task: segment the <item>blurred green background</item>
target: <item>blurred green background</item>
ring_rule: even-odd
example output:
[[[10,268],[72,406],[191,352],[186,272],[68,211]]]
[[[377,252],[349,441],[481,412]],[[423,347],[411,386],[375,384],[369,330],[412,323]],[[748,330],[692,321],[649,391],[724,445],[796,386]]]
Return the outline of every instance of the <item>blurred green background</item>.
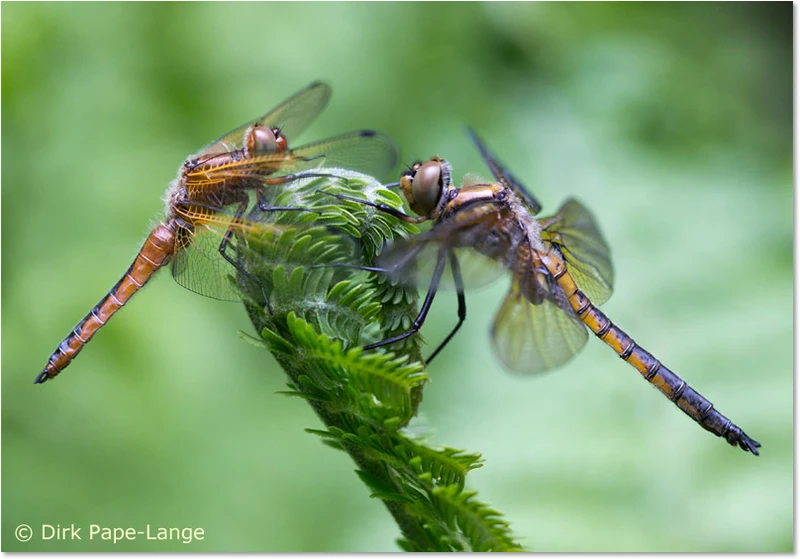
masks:
[[[284,375],[270,356],[241,342],[236,331],[252,331],[242,307],[205,299],[180,288],[164,272],[99,334],[63,378],[39,388],[31,383],[57,344],[124,272],[161,209],[160,196],[187,155],[230,129],[262,113],[316,78],[334,85],[332,105],[303,139],[310,140],[366,126],[391,134],[402,147],[404,162],[439,153],[452,161],[458,181],[466,173],[489,174],[463,132],[471,124],[551,212],[570,195],[592,208],[612,249],[617,279],[615,294],[604,307],[607,314],[763,444],[762,457],[753,458],[701,430],[596,339],[564,369],[535,379],[503,372],[490,351],[488,329],[508,282],[468,297],[468,320],[454,342],[432,365],[417,427],[431,434],[432,441],[483,453],[487,464],[470,476],[469,485],[508,518],[522,544],[539,551],[788,551],[792,549],[793,416],[792,335],[792,4],[97,4],[2,4],[2,524],[3,550],[383,551],[396,549],[397,528],[385,509],[356,478],[351,460],[302,430],[321,426],[306,404],[273,393],[284,388]],[[88,524],[116,527],[202,527],[206,538],[196,544],[87,541]],[[440,297],[423,332],[432,344],[456,321],[453,295]],[[41,541],[40,525],[83,526],[83,541]],[[13,529],[23,522],[35,528],[33,541],[18,544]]]

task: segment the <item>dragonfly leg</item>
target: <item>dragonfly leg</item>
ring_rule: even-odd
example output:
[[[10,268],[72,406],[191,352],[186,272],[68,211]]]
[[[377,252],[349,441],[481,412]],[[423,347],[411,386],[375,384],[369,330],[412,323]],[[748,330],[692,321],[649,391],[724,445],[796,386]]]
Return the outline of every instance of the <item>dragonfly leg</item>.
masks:
[[[346,268],[385,274],[391,276],[401,269],[420,253],[424,246],[420,244],[411,250],[401,259],[396,262],[389,268],[384,268],[376,266],[368,266],[345,263],[337,263],[317,265],[310,266],[313,268],[318,268],[337,267]]]
[[[269,206],[264,199],[264,193],[262,188],[258,188],[256,195],[257,203],[259,210],[263,212],[280,211],[303,211],[315,213],[322,216],[322,211],[304,207],[282,206]]]
[[[314,265],[310,266],[311,269],[326,268],[333,268],[331,267],[354,269],[371,272],[389,274],[392,270],[383,268],[366,266],[344,263],[331,263],[329,264],[324,264]]]
[[[272,310],[264,285],[254,277],[240,264],[233,258],[227,254],[227,247],[234,233],[234,227],[240,220],[247,208],[249,200],[247,196],[243,196],[239,206],[230,225],[223,237],[218,250],[221,256],[237,270],[251,281],[260,287],[266,308],[269,314],[272,314]]]
[[[387,205],[340,194],[325,192],[325,194],[344,200],[350,201],[373,207],[408,223],[421,223],[428,220],[428,217],[420,216],[416,217],[410,216],[401,211]]]
[[[466,300],[464,292],[463,280],[458,259],[454,253],[450,253],[449,258],[458,301],[458,321],[456,325],[430,356],[427,358],[426,363],[429,364],[436,356],[450,341],[461,327],[466,317]]]
[[[428,291],[419,312],[412,325],[411,329],[401,334],[363,347],[364,351],[388,345],[405,339],[413,335],[419,331],[427,316],[438,288],[439,283],[443,273],[447,255],[446,251],[442,249],[439,254]]]

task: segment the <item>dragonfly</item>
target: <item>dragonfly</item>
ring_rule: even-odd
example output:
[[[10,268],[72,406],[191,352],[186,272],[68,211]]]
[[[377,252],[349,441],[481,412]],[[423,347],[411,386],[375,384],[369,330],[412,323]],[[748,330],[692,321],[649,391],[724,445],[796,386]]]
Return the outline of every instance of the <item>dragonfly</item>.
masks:
[[[231,254],[233,238],[246,233],[256,233],[275,226],[265,217],[276,211],[312,211],[305,208],[269,206],[265,189],[310,176],[332,176],[316,174],[312,171],[324,164],[329,168],[342,168],[377,176],[390,172],[398,162],[398,151],[393,139],[371,130],[355,131],[293,149],[288,146],[322,111],[330,98],[330,86],[315,81],[264,115],[229,132],[186,159],[166,191],[164,217],[149,234],[133,262],[122,277],[76,326],[58,346],[35,381],[38,385],[55,377],[67,367],[96,333],[161,269],[171,263],[173,277],[180,285],[199,294],[226,301],[241,300],[241,294],[227,276],[232,269],[255,281]],[[264,303],[269,310],[268,296],[263,292]]]
[[[535,218],[542,208],[538,201],[490,152],[474,131],[467,131],[493,175],[495,182],[467,181],[459,188],[452,185],[450,164],[438,156],[423,162],[414,162],[401,176],[398,185],[416,217],[369,200],[337,194],[338,198],[368,205],[410,223],[432,222],[432,227],[426,232],[388,244],[373,266],[351,266],[364,270],[385,274],[399,282],[417,285],[427,278],[428,291],[409,331],[365,346],[365,350],[386,346],[412,336],[421,329],[440,286],[456,289],[458,322],[428,359],[428,364],[456,334],[466,318],[465,289],[485,284],[505,273],[511,275],[511,287],[497,313],[491,329],[492,345],[500,361],[511,371],[526,374],[540,373],[563,366],[584,347],[589,330],[697,423],[730,444],[758,456],[760,444],[712,406],[709,401],[637,343],[598,308],[611,296],[614,278],[609,249],[591,213],[576,199],[568,199],[552,217]]]

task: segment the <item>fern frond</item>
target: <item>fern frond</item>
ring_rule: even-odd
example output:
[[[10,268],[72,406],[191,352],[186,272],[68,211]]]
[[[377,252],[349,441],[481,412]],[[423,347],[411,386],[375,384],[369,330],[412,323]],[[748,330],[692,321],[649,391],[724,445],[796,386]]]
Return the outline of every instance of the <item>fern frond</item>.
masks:
[[[463,490],[467,473],[482,466],[481,454],[468,454],[460,450],[447,448],[436,450],[409,441],[409,443],[397,449],[398,454],[420,475],[428,471],[437,485],[442,486],[454,485]]]
[[[444,518],[447,518],[451,529],[457,528],[465,537],[470,546],[468,550],[473,551],[489,551],[501,548],[507,551],[523,551],[508,535],[509,529],[507,523],[501,519],[501,513],[474,499],[476,492],[463,491],[456,484],[437,488],[433,492],[433,501],[434,505]]]
[[[404,536],[397,543],[403,549],[416,551],[519,550],[500,514],[474,499],[474,492],[464,491],[468,472],[482,466],[480,455],[448,448],[435,449],[414,438],[403,429],[416,413],[427,378],[421,358],[421,336],[412,336],[386,350],[364,352],[360,347],[367,341],[381,340],[409,329],[417,313],[417,290],[380,276],[330,264],[371,265],[386,242],[417,232],[417,228],[371,207],[331,196],[336,193],[360,197],[401,209],[400,197],[367,177],[344,170],[316,170],[332,177],[297,180],[271,192],[269,205],[307,207],[314,212],[282,212],[273,216],[276,226],[238,242],[236,254],[250,277],[240,274],[236,279],[244,294],[248,312],[262,339],[243,336],[250,344],[268,349],[287,372],[290,389],[281,393],[305,399],[327,428],[306,430],[321,437],[325,444],[348,453],[357,465],[356,475],[369,487],[372,497],[381,499],[396,520]],[[261,300],[263,290],[269,298],[269,310]]]

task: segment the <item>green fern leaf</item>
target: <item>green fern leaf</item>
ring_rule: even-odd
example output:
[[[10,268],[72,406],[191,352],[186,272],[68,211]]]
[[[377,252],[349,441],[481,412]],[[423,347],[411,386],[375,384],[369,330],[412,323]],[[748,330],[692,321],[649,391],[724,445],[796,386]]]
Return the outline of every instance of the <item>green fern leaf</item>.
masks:
[[[234,279],[243,293],[248,312],[262,340],[242,336],[249,344],[270,350],[289,376],[289,390],[280,393],[305,399],[325,425],[325,429],[306,429],[330,447],[347,452],[357,465],[356,473],[369,489],[372,497],[381,499],[396,520],[403,535],[397,545],[408,551],[520,550],[499,513],[474,498],[474,492],[464,491],[467,473],[482,465],[480,455],[448,448],[435,449],[410,436],[404,429],[417,411],[427,379],[421,356],[422,336],[415,335],[384,350],[364,352],[361,345],[407,331],[417,313],[417,289],[337,264],[372,264],[386,242],[418,232],[416,227],[364,204],[334,198],[336,193],[402,208],[401,198],[369,178],[348,171],[319,169],[335,177],[298,180],[270,191],[267,204],[310,208],[310,212],[276,212],[273,225],[257,236],[237,240],[238,261],[249,272]],[[260,299],[263,291],[269,296],[269,308]]]

